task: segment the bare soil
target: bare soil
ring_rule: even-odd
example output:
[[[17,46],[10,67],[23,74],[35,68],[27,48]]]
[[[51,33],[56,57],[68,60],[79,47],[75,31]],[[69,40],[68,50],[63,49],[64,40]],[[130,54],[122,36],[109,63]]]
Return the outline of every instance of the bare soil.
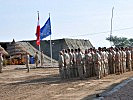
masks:
[[[0,100],[89,100],[93,99],[96,95],[97,94],[110,90],[110,89],[124,80],[128,78],[133,76],[133,72],[127,72],[123,74],[119,75],[107,75],[109,76],[102,78],[104,79],[99,79],[99,80],[94,77],[81,80],[77,78],[64,80],[61,80],[59,76],[58,69],[59,68],[38,67],[40,68],[34,69],[33,65],[30,65],[33,67],[28,74],[27,71],[24,65],[11,65],[9,66],[4,67],[3,72],[4,73],[0,73]]]

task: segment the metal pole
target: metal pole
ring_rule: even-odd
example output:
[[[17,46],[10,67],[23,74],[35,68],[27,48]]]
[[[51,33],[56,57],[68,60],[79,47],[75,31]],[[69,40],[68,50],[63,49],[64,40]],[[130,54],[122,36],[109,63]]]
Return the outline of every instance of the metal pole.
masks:
[[[41,43],[41,40],[40,42],[39,48],[40,54],[40,55],[39,59],[40,57],[40,65],[41,63],[41,45],[40,47]],[[38,15],[38,25],[39,23],[39,11],[37,11]],[[37,54],[39,55],[39,53]]]
[[[53,67],[52,60],[52,47],[51,38],[51,34],[50,37],[50,47],[51,59],[51,67]]]
[[[112,34],[112,28],[113,16],[113,12],[114,8],[113,6],[112,11],[111,21],[111,25],[110,36],[110,46],[112,46],[111,42]]]
[[[51,60],[51,67],[53,67],[52,58],[52,47],[51,38],[51,34],[50,37],[50,48]],[[50,14],[49,12],[49,16],[50,18]]]

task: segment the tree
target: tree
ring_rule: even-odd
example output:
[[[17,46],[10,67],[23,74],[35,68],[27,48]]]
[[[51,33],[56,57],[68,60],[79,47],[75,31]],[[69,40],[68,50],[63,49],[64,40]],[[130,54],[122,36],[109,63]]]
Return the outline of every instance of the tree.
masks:
[[[113,46],[120,47],[124,47],[133,46],[133,38],[128,39],[124,37],[111,36],[111,38],[109,37],[106,38],[106,40],[113,42]]]

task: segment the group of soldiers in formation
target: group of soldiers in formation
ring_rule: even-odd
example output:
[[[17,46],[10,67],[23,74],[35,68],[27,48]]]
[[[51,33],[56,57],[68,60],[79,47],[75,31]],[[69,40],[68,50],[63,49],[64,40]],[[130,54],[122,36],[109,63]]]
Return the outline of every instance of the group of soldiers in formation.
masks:
[[[75,49],[66,49],[68,50],[63,49],[63,50],[59,52],[59,59],[58,61],[59,65],[59,69],[60,77],[63,79],[73,78],[78,77],[81,79],[87,78],[90,77],[95,77],[99,79],[104,77],[110,74],[120,74],[124,73],[128,71],[132,71],[133,69],[133,49],[132,47],[128,48],[129,47],[123,48],[124,47],[118,48],[114,48],[112,47],[108,48],[104,47],[104,48],[99,47],[98,49],[92,48],[85,50],[85,52],[82,52],[80,48],[73,50]]]

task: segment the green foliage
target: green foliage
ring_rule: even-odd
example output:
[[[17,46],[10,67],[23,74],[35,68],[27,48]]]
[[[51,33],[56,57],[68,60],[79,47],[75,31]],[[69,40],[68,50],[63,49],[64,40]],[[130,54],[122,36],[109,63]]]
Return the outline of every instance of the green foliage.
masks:
[[[120,47],[122,47],[133,46],[133,38],[128,39],[124,37],[111,36],[111,37],[112,38],[108,37],[105,39],[109,41],[111,40],[112,43],[113,41],[113,46]]]

